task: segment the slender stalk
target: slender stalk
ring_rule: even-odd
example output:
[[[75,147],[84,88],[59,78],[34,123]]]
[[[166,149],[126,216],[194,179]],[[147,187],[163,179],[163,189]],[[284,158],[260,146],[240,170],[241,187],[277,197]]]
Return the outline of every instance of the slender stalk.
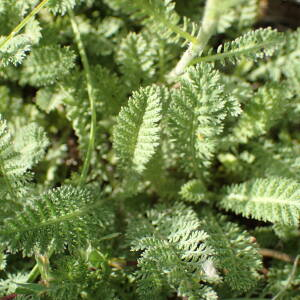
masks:
[[[180,60],[175,67],[168,76],[169,81],[173,81],[175,79],[183,73],[186,67],[196,56],[201,55],[211,37],[216,31],[220,15],[221,9],[219,8],[220,4],[220,0],[207,0],[202,21],[202,25],[200,29],[196,38],[197,42],[191,42],[190,45],[183,55]]]
[[[280,260],[285,262],[292,263],[294,262],[294,259],[292,257],[285,253],[280,252],[275,250],[267,249],[260,249],[259,252],[262,256],[267,257],[268,257]]]
[[[42,277],[42,279],[46,282],[51,279],[50,272],[50,265],[49,260],[52,255],[54,251],[52,246],[46,255],[37,254],[36,257],[36,263],[35,265],[29,274],[27,278],[27,282],[30,283],[35,282],[38,277],[41,273]]]
[[[0,49],[6,45],[15,35],[19,33],[34,16],[46,5],[49,0],[43,0],[17,25],[11,32],[0,44]]]
[[[87,90],[90,103],[91,114],[91,124],[88,148],[81,175],[80,180],[80,184],[83,184],[86,180],[90,164],[92,153],[94,149],[95,145],[96,121],[97,121],[96,117],[96,113],[94,93],[93,89],[91,72],[90,67],[85,49],[82,41],[81,36],[78,25],[75,18],[73,11],[69,10],[69,14],[71,23],[75,37],[75,38],[81,59],[83,66],[86,78],[87,84]]]
[[[37,267],[38,266],[41,277],[43,281],[43,284],[47,286],[49,285],[49,281],[51,280],[51,274],[49,258],[50,257],[52,253],[48,255],[44,255],[38,254],[36,256]]]
[[[33,268],[29,274],[27,278],[27,282],[30,283],[35,282],[38,277],[40,274],[40,272],[38,264],[36,264]]]
[[[43,0],[17,25],[5,39],[1,42],[0,43],[0,49],[7,45],[13,37],[19,33],[31,20],[47,3],[50,0]],[[40,272],[38,264],[36,264],[29,274],[27,280],[27,282],[34,282],[37,278],[39,276]]]
[[[295,276],[297,268],[299,261],[300,255],[298,255],[295,260],[293,266],[291,273],[289,277],[285,286],[280,290],[278,294],[273,297],[272,300],[275,300],[279,298],[290,286]]]
[[[263,42],[259,44],[252,46],[248,48],[235,50],[223,53],[219,53],[212,55],[196,58],[192,60],[189,64],[189,65],[193,65],[202,62],[212,62],[218,60],[223,60],[229,57],[242,55],[245,54],[256,51],[259,51],[260,49],[274,45],[278,42],[272,41],[270,42]]]
[[[148,15],[153,17],[161,23],[165,25],[164,26],[168,28],[172,31],[186,40],[192,43],[196,43],[198,41],[197,40],[194,36],[183,30],[178,26],[174,24],[173,24],[164,16],[158,11],[157,12],[149,2],[143,1],[141,8],[146,11]]]
[[[90,163],[92,152],[94,148],[95,142],[96,117],[95,102],[92,83],[92,78],[91,74],[90,67],[84,46],[81,37],[78,25],[75,19],[73,11],[69,10],[69,14],[72,27],[77,45],[84,69],[87,82],[87,88],[90,104],[92,114],[91,121],[91,126],[89,142],[87,153],[82,172],[80,179],[80,184],[84,183],[86,179]],[[23,28],[33,15],[34,16],[49,0],[43,0],[33,11],[32,13],[25,18],[21,24],[23,24],[21,27],[20,24],[17,28],[18,31],[15,31],[16,29],[10,34],[11,38],[20,30]],[[40,267],[38,262],[31,271],[28,277],[27,282],[34,282],[40,274]],[[48,259],[52,256],[51,251],[48,255]],[[3,42],[0,47],[3,46]],[[25,22],[26,18],[28,20]]]

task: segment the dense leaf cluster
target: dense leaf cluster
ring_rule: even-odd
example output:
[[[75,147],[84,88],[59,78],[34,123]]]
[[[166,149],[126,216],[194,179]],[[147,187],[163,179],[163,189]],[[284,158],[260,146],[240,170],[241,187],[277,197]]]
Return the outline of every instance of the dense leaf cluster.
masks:
[[[300,200],[299,170],[300,64],[300,30],[278,32],[276,27],[257,28],[263,13],[260,1],[228,0],[100,0],[0,0],[0,298],[26,300],[129,299],[207,299],[299,299],[300,273],[298,266],[300,248],[299,235]]]

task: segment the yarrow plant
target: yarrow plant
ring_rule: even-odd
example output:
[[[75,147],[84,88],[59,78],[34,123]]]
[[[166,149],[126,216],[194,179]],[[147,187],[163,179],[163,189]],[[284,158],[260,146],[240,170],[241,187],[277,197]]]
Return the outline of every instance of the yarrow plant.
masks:
[[[300,31],[288,29],[281,33],[274,27],[259,26],[262,16],[260,0],[98,0],[1,0],[0,5],[0,239],[0,299],[48,299],[52,300],[99,299],[199,300],[300,299],[299,241],[300,201],[299,169],[300,63]]]

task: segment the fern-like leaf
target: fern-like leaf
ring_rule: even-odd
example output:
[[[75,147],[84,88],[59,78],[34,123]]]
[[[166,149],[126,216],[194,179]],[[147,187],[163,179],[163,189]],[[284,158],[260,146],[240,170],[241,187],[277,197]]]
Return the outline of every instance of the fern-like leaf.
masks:
[[[235,224],[230,222],[224,217],[214,215],[209,213],[203,221],[204,229],[209,235],[208,244],[214,249],[216,254],[215,259],[216,263],[216,267],[224,272],[224,283],[230,286],[231,289],[235,291],[237,290],[244,291],[248,290],[253,287],[259,278],[257,271],[261,269],[261,261],[258,252],[258,248],[256,244],[252,242],[249,234],[241,229]]]
[[[27,53],[31,50],[31,42],[28,36],[24,34],[21,34],[14,37],[4,46],[0,49],[0,67],[2,68],[7,66],[10,64],[16,65],[21,64],[24,59],[25,58]],[[0,42],[5,39],[3,38],[5,37],[0,37]]]
[[[43,129],[35,124],[33,123],[24,127],[13,137],[10,133],[7,123],[0,115],[0,194],[3,205],[3,211],[15,209],[13,203],[18,204],[16,203],[22,204],[20,200],[29,187],[24,184],[32,177],[26,172],[36,164],[44,157],[45,149],[48,145],[48,140]]]
[[[215,282],[218,278],[217,273],[207,272],[207,265],[210,264],[210,268],[215,269],[210,258],[213,252],[206,244],[208,236],[204,231],[200,230],[200,223],[195,213],[183,205],[180,204],[168,209],[166,207],[160,206],[155,209],[148,211],[146,217],[141,217],[131,222],[128,229],[128,237],[132,246],[132,251],[143,251],[141,257],[138,261],[139,270],[138,275],[140,280],[138,291],[142,299],[159,299],[162,286],[169,286],[172,290],[176,289],[179,296],[187,296],[193,299],[217,299],[216,295],[210,287],[201,284],[200,280],[207,282]]]
[[[290,88],[294,90],[299,94],[300,70],[299,66],[300,64],[299,50],[300,48],[300,29],[296,30],[285,33],[285,43],[278,52],[274,59],[270,60],[263,64],[260,64],[257,69],[253,70],[251,77],[252,80],[257,80],[258,78],[262,78],[271,79],[278,82],[284,78],[287,78],[290,85]]]
[[[150,31],[160,36],[163,40],[171,43],[178,42],[180,38],[183,38],[185,41],[196,42],[196,38],[192,35],[197,31],[198,27],[192,24],[192,28],[191,33],[185,30],[189,27],[185,24],[180,24],[180,16],[176,13],[175,9],[175,5],[174,1],[170,0],[135,0],[131,1],[125,0],[115,0],[117,6],[134,18],[140,20],[145,24]],[[185,19],[185,23],[191,23],[186,21]]]
[[[67,245],[71,251],[77,247],[86,245],[87,241],[95,241],[101,232],[110,222],[111,218],[110,214],[101,201],[96,201],[95,197],[91,191],[82,188],[69,186],[64,186],[48,192],[39,197],[32,199],[32,206],[25,207],[22,213],[14,218],[7,220],[1,229],[1,238],[3,242],[7,243],[12,252],[22,250],[24,254],[32,254],[38,249],[42,253],[48,250],[50,246],[56,251],[62,251]]]
[[[202,181],[198,180],[190,180],[182,186],[180,191],[180,195],[185,201],[190,202],[198,203],[203,201],[207,201],[208,192],[205,186]]]
[[[8,129],[7,123],[2,118],[0,114],[0,184],[1,188],[0,191],[1,203],[4,205],[3,210],[4,211],[13,209],[13,203],[9,203],[8,199],[13,200],[11,201],[16,202],[21,195],[24,190],[23,189],[24,181],[26,181],[26,177],[25,173],[27,169],[26,158],[24,159],[20,153],[15,151],[13,144],[13,138]]]
[[[118,117],[117,124],[114,131],[114,145],[119,162],[120,167],[129,174],[134,173],[141,174],[146,169],[146,165],[153,156],[159,143],[160,133],[160,128],[158,124],[161,119],[162,104],[160,98],[159,87],[153,86],[150,87],[142,88],[138,91],[133,93],[133,95],[128,102],[128,106],[122,108]]]
[[[189,68],[186,75],[181,80],[181,86],[179,90],[175,91],[173,95],[169,114],[171,135],[174,140],[176,151],[181,159],[182,164],[188,172],[199,172],[203,166],[208,166],[212,158],[216,148],[216,138],[223,130],[223,123],[225,118],[230,114],[235,115],[235,111],[227,108],[232,105],[232,98],[224,94],[224,86],[221,80],[220,73],[212,68],[212,66],[205,64],[199,64],[198,66]]]
[[[6,279],[1,279],[0,282],[0,296],[6,296],[15,293],[17,286],[18,283],[25,283],[27,279],[28,275],[29,274],[18,272],[20,273],[12,274],[8,273]]]
[[[40,100],[38,104],[41,105],[41,96],[45,93],[51,97],[52,104],[57,105],[57,103],[61,102],[65,104],[67,109],[67,117],[70,121],[79,139],[79,148],[83,155],[86,153],[89,141],[89,137],[86,133],[90,131],[90,125],[89,104],[86,86],[87,85],[84,73],[83,73],[76,69],[76,73],[67,78],[57,87],[42,89],[38,98]],[[122,86],[117,76],[113,73],[109,72],[106,68],[96,65],[91,71],[94,79],[93,82],[94,92],[96,101],[95,106],[97,116],[97,120],[102,120],[111,116],[119,113],[122,102],[126,99],[124,94],[125,90]],[[96,137],[95,146],[98,147],[100,142],[98,135]],[[97,124],[97,133],[101,131],[99,124]]]
[[[229,1],[226,3],[232,3],[231,7],[230,7],[226,13],[222,14],[219,20],[218,25],[218,33],[226,32],[227,29],[233,25],[236,25],[239,29],[243,29],[250,26],[254,24],[258,15],[259,10],[258,5],[258,0],[239,0],[237,1]]]
[[[150,42],[146,40],[143,34],[129,33],[121,42],[119,51],[117,53],[117,61],[120,66],[120,69],[124,76],[125,81],[130,89],[135,90],[141,85],[146,85],[150,83],[155,73],[154,65],[155,61],[155,52]]]
[[[242,58],[245,58],[255,60],[264,58],[268,56],[272,56],[276,50],[278,50],[282,45],[284,41],[283,35],[274,30],[270,28],[263,29],[259,29],[254,31],[250,31],[244,35],[234,40],[218,47],[217,54],[199,58],[195,59],[192,63],[203,62],[210,62],[214,61],[219,60],[223,62],[228,61],[234,63],[238,61]]]
[[[68,75],[70,71],[74,66],[75,55],[73,51],[66,47],[62,48],[59,46],[47,46],[43,47],[34,49],[24,63],[24,66],[21,79],[21,83],[24,84],[28,83],[34,86],[42,86],[52,84]]]
[[[267,133],[270,128],[276,124],[276,123],[287,109],[288,108],[288,104],[292,97],[287,85],[283,82],[281,86],[274,84],[268,84],[260,88],[255,94],[251,102],[247,103],[245,106],[244,112],[233,129],[233,135],[228,139],[235,142],[246,143],[250,139]]]
[[[77,3],[83,2],[83,0],[49,0],[47,4],[51,11],[55,14],[59,14],[64,15],[69,9],[73,9]]]
[[[22,161],[24,161],[26,169],[30,169],[40,161],[41,161],[45,154],[45,148],[49,145],[49,141],[47,138],[43,128],[38,126],[34,123],[33,123],[24,127],[18,132],[15,134],[14,145],[15,150],[21,154]]]
[[[36,104],[39,108],[47,113],[48,113],[55,109],[60,104],[61,104],[64,97],[64,95],[60,93],[57,93],[55,87],[51,86],[50,87],[46,87],[39,90],[36,95]]]
[[[298,182],[288,179],[276,177],[265,179],[256,179],[242,184],[229,187],[226,195],[221,202],[221,206],[227,210],[231,210],[246,217],[251,217],[256,219],[285,225],[298,226],[300,214],[300,190]]]

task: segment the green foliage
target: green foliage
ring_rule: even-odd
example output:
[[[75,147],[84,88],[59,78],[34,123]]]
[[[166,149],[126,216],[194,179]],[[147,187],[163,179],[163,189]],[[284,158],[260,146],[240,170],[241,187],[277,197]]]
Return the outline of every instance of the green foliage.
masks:
[[[185,201],[198,203],[203,201],[207,201],[207,194],[208,192],[205,186],[202,181],[196,180],[191,180],[186,183],[181,187],[180,194],[181,196]]]
[[[53,13],[58,14],[64,15],[69,9],[73,9],[75,5],[83,1],[81,0],[49,0],[47,4],[48,4],[48,6]]]
[[[185,19],[183,24],[180,24],[180,17],[175,11],[175,3],[170,0],[136,0],[132,1],[124,0],[114,0],[113,3],[115,3],[116,7],[131,15],[132,18],[139,20],[152,32],[159,35],[163,39],[169,42],[177,42],[181,38],[187,39],[191,41],[196,30],[195,25],[190,23],[191,27],[192,27],[191,34],[188,32],[190,28],[188,28],[188,21]]]
[[[32,46],[38,43],[41,37],[41,28],[38,21],[33,18],[25,27],[24,32],[18,35],[12,37],[6,44],[1,47],[0,52],[0,69],[7,67],[10,64],[17,65],[21,64],[24,59],[26,55],[30,50]],[[20,22],[29,9],[32,9],[33,4],[26,0],[18,1],[5,0],[1,1],[0,12],[0,20],[1,24],[0,37],[0,44],[5,40],[12,29],[15,26]]]
[[[288,107],[289,102],[293,94],[288,90],[288,86],[283,84],[282,88],[274,84],[266,85],[262,87],[254,94],[254,99],[244,108],[244,112],[232,130],[233,136],[231,137],[234,142],[246,143],[251,139],[267,133],[271,127],[275,125],[278,120],[285,112]]]
[[[176,146],[176,151],[181,158],[181,166],[184,166],[187,171],[193,173],[197,173],[201,172],[201,167],[208,167],[213,156],[216,148],[217,137],[222,133],[224,125],[224,121],[228,115],[235,116],[239,114],[239,104],[231,96],[224,94],[224,87],[220,78],[220,73],[212,68],[210,65],[201,64],[187,70],[186,76],[181,78],[180,82],[181,84],[180,88],[173,93],[169,115],[172,137]]]
[[[218,32],[221,33],[225,32],[233,25],[240,30],[247,28],[253,25],[256,21],[258,16],[259,10],[259,3],[257,0],[237,1],[232,1],[232,6],[226,14],[222,15],[218,25]]]
[[[284,43],[280,50],[276,54],[272,59],[262,64],[256,69],[252,72],[251,76],[253,79],[258,78],[270,78],[275,81],[279,81],[283,78],[287,78],[290,83],[290,88],[295,89],[298,93],[299,80],[300,76],[299,63],[299,56],[298,54],[300,46],[300,33],[299,28],[298,30],[286,33]]]
[[[43,253],[51,248],[56,251],[61,251],[67,246],[71,252],[77,247],[87,245],[88,241],[92,241],[109,224],[110,218],[109,212],[99,200],[96,202],[95,196],[90,191],[70,186],[64,186],[47,192],[41,196],[31,200],[31,206],[25,207],[21,215],[11,219],[7,219],[1,231],[2,240],[7,242],[11,251],[23,250],[24,254],[30,254],[34,251],[40,250]],[[99,209],[101,212],[101,217],[96,213]]]
[[[19,152],[21,156],[20,158],[24,162],[24,166],[26,169],[30,169],[40,161],[44,158],[45,150],[49,144],[49,142],[46,136],[45,132],[42,127],[37,126],[37,124],[33,123],[24,127],[19,131],[15,133],[14,145],[15,151]]]
[[[21,79],[21,84],[30,84],[34,86],[41,86],[50,85],[63,78],[70,73],[70,69],[74,66],[74,61],[75,57],[74,53],[68,47],[62,48],[58,46],[46,46],[40,48],[34,49],[24,63],[24,67]]]
[[[226,195],[221,202],[221,205],[228,210],[232,210],[237,213],[241,213],[243,216],[256,218],[256,219],[293,226],[297,226],[299,222],[299,215],[300,211],[299,206],[299,185],[296,181],[277,177],[265,179],[258,179],[247,182],[240,185],[235,185],[229,188]]]
[[[299,299],[299,221],[300,87],[300,30],[275,25],[265,17],[259,0],[85,0],[0,0],[0,9],[0,298],[52,300],[99,299],[111,300],[156,299],[212,300],[217,299],[291,299]]]
[[[217,54],[209,56],[204,57],[199,59],[200,61],[211,62],[209,61],[221,60],[223,63],[227,60],[233,63],[243,58],[255,60],[264,58],[273,55],[275,51],[279,49],[284,41],[283,35],[274,30],[270,28],[260,29],[254,31],[250,31],[244,35],[232,41],[219,46],[217,50]]]
[[[5,122],[1,117],[0,122],[0,172],[1,176],[0,178],[1,192],[2,216],[13,212],[16,207],[14,205],[20,205],[24,201],[22,198],[28,191],[29,187],[28,182],[31,176],[27,171],[42,158],[45,148],[48,144],[45,134],[42,128],[40,128],[32,124],[22,129],[21,134],[16,136],[15,141],[9,131],[6,120]]]
[[[1,63],[0,67],[5,67],[10,64],[18,65],[19,64],[23,61],[26,56],[26,53],[30,51],[31,47],[30,41],[28,37],[25,35],[19,35],[10,40],[10,41],[5,47],[1,48],[0,53]],[[1,43],[4,39],[4,37],[3,36],[0,40]]]
[[[150,42],[145,39],[143,35],[140,34],[138,35],[134,33],[129,33],[128,36],[123,39],[120,45],[120,48],[117,54],[117,61],[120,66],[121,71],[124,75],[126,79],[127,85],[132,89],[137,89],[140,85],[144,85],[149,83],[154,75],[154,71],[153,66],[154,64],[155,52]]]
[[[205,266],[209,264],[213,268],[213,264],[210,260],[213,251],[207,244],[207,235],[204,231],[200,230],[200,223],[195,213],[191,210],[180,204],[167,209],[162,206],[152,210],[148,211],[146,217],[140,217],[129,225],[128,232],[128,238],[130,241],[132,251],[143,251],[141,257],[138,261],[138,265],[140,269],[137,274],[139,281],[138,293],[140,294],[141,299],[158,299],[162,292],[162,287],[167,286],[175,288],[180,296],[186,296],[192,299],[217,299],[216,295],[208,286],[200,285],[198,281],[211,282],[218,280],[217,274],[212,274],[207,271]]]
[[[4,281],[3,278],[0,282],[0,295],[3,296],[9,295],[15,293],[17,286],[18,283],[25,283],[27,279],[27,274],[25,273],[18,273],[14,274],[8,274],[7,278]]]
[[[153,85],[152,87],[142,88],[138,91],[133,93],[133,97],[129,99],[127,107],[123,107],[118,117],[118,121],[114,133],[114,144],[120,167],[126,172],[127,176],[137,175],[142,174],[145,169],[147,164],[155,153],[160,137],[160,128],[158,124],[162,116],[162,105],[160,97],[159,88]]]
[[[261,262],[257,250],[257,246],[251,240],[250,235],[246,232],[241,230],[238,225],[230,222],[223,216],[216,216],[209,214],[203,222],[204,224],[204,229],[210,236],[208,243],[216,252],[216,267],[223,271],[224,275],[224,284],[228,285],[232,290],[237,291],[249,290],[250,288],[254,286],[259,277],[257,271],[259,271],[261,267]]]

